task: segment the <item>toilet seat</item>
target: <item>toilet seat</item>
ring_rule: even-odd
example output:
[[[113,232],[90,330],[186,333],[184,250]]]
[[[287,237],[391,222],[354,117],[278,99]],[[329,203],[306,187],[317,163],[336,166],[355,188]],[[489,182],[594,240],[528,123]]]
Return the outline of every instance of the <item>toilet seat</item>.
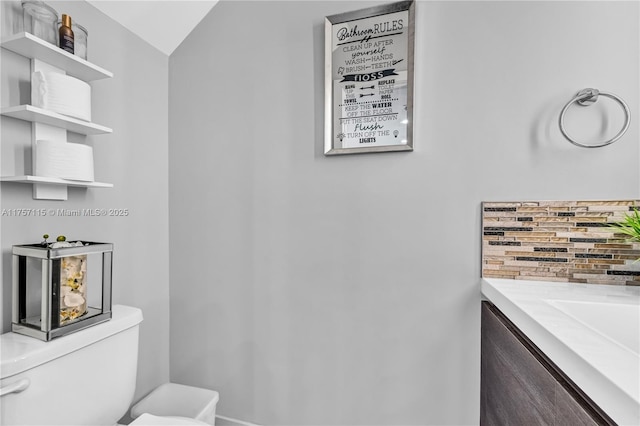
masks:
[[[198,420],[184,417],[166,416],[157,416],[146,413],[144,413],[132,422],[131,421],[130,425],[142,426],[152,426],[161,425],[168,426],[191,425],[207,425],[207,423],[202,422]]]

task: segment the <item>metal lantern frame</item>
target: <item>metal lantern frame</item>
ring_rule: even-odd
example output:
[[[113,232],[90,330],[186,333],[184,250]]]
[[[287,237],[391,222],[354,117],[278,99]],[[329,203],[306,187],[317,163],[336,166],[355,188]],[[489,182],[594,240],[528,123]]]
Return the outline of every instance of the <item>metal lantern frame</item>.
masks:
[[[50,340],[111,319],[112,303],[111,291],[112,275],[112,262],[113,244],[109,243],[89,242],[83,242],[84,246],[52,248],[40,244],[18,245],[13,246],[13,260],[12,331],[46,341]],[[60,267],[63,258],[72,256],[91,255],[102,254],[102,283],[101,306],[88,306],[86,314],[81,317],[62,324],[60,318]],[[41,301],[39,321],[27,317],[27,262],[28,258],[39,259],[41,263]]]

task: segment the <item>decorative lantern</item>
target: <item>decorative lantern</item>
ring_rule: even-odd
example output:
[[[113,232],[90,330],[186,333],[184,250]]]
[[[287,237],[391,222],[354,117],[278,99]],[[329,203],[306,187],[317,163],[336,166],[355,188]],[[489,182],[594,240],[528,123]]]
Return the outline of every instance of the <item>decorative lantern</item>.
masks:
[[[110,319],[112,306],[111,295],[112,257],[113,247],[112,243],[82,242],[49,244],[45,242],[40,244],[18,245],[13,246],[13,292],[12,331],[47,341]]]

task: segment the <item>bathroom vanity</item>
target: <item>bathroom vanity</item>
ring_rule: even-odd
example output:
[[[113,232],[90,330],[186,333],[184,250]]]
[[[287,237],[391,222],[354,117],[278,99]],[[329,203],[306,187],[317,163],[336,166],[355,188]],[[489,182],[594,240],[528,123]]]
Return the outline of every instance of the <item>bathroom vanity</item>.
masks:
[[[482,307],[481,421],[481,425],[535,424],[582,425],[610,425],[615,424],[586,398],[548,358],[538,350],[524,334],[516,327],[490,302],[483,302]]]
[[[504,425],[515,424],[538,425],[640,425],[640,288],[627,286],[591,285],[498,279],[483,279],[482,288],[484,299],[482,308],[481,425]]]

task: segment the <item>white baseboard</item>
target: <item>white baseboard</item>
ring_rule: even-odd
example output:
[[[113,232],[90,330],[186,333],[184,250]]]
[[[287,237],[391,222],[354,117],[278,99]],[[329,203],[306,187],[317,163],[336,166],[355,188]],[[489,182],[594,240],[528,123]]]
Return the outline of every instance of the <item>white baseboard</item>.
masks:
[[[261,426],[256,424],[224,416],[220,415],[216,415],[216,426]]]

